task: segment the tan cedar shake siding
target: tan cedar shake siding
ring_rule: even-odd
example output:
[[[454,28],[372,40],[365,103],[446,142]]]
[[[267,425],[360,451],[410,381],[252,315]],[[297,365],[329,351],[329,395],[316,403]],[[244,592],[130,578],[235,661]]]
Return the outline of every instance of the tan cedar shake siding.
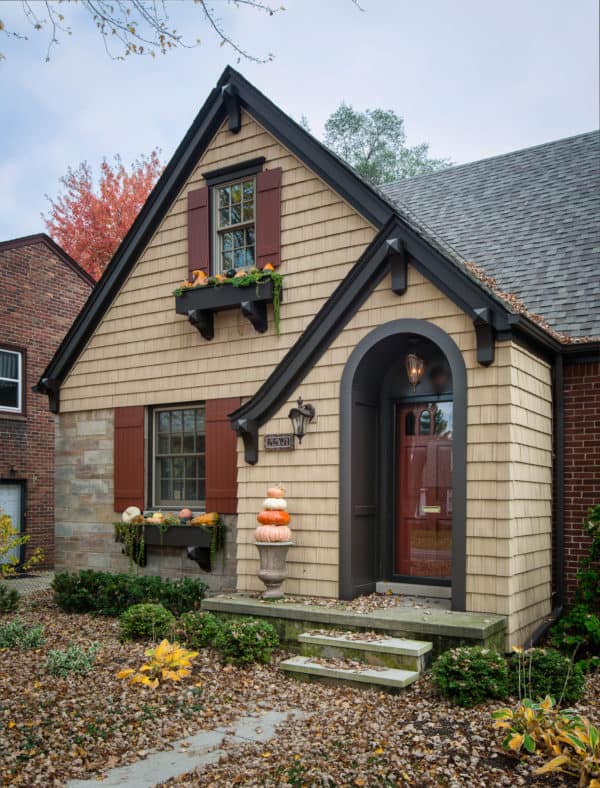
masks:
[[[232,136],[224,123],[138,261],[61,388],[61,421],[76,414],[133,405],[151,405],[253,395],[295,342],[374,237],[376,230],[244,112],[241,133]],[[447,297],[409,266],[408,290],[400,297],[391,292],[389,275],[383,280],[282,407],[261,430],[259,462],[255,467],[244,463],[242,442],[238,439],[238,590],[259,590],[257,555],[252,536],[267,484],[281,481],[286,487],[296,545],[290,552],[287,592],[334,597],[338,595],[339,553],[339,421],[340,383],[345,362],[358,342],[381,323],[406,317],[430,321],[448,333],[464,355],[468,381],[467,478],[467,609],[509,615],[509,645],[522,640],[549,610],[551,469],[550,370],[543,362],[509,342],[497,343],[495,363],[486,368],[477,363],[475,334],[471,320]],[[236,309],[215,315],[215,337],[210,343],[202,339],[183,316],[176,316],[171,291],[188,275],[187,192],[205,185],[201,173],[252,159],[264,155],[266,168],[282,168],[282,273],[285,277],[280,337],[273,332],[271,311],[269,332],[258,335]],[[270,454],[262,451],[264,433],[290,432],[288,410],[299,395],[316,406],[317,420],[295,452]]]
[[[318,420],[295,453],[261,454],[257,467],[246,466],[239,443],[238,589],[258,591],[256,550],[251,538],[266,483],[277,480],[286,486],[296,546],[288,553],[289,577],[285,586],[290,593],[338,596],[339,505],[339,410],[340,382],[345,362],[358,342],[380,324],[401,318],[417,318],[430,321],[448,333],[462,351],[468,375],[467,452],[467,610],[502,614],[509,617],[507,646],[521,642],[550,609],[551,408],[549,367],[524,350],[507,342],[497,344],[495,364],[486,368],[477,363],[473,323],[451,301],[413,269],[409,267],[409,287],[402,298],[392,294],[389,276],[385,278],[275,417],[262,427],[259,443],[262,447],[264,434],[289,431],[288,410],[299,395],[316,406]]]

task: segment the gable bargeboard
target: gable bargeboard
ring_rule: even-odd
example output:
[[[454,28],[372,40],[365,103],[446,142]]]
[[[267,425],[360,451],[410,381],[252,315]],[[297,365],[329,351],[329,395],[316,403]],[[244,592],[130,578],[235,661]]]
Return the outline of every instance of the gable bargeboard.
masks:
[[[130,405],[152,405],[236,396],[250,397],[281,360],[373,238],[377,231],[244,111],[241,131],[233,136],[224,122],[61,386],[61,414],[73,414]],[[238,439],[238,590],[259,590],[257,554],[251,537],[267,483],[280,480],[286,486],[296,547],[290,552],[288,592],[337,597],[339,534],[339,388],[344,364],[356,344],[380,323],[409,316],[431,321],[448,333],[463,353],[468,375],[467,490],[467,609],[508,615],[510,640],[518,643],[550,609],[551,451],[551,383],[549,366],[511,342],[498,343],[495,363],[487,368],[477,364],[474,323],[446,296],[409,267],[409,288],[401,298],[392,293],[388,274],[277,413],[261,430],[260,445],[264,434],[289,431],[288,410],[300,394],[315,405],[319,419],[299,449],[289,454],[262,454],[256,467],[244,463],[242,442]],[[266,156],[265,168],[282,167],[282,273],[285,278],[280,337],[275,335],[271,321],[268,333],[258,336],[236,309],[216,315],[214,341],[204,342],[183,316],[176,316],[171,292],[187,275],[187,192],[205,185],[201,173],[257,157]]]

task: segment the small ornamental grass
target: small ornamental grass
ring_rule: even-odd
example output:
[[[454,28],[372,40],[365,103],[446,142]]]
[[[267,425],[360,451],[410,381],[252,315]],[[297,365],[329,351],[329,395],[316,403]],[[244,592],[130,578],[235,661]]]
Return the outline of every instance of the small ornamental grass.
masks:
[[[0,627],[0,649],[9,648],[17,648],[22,649],[36,648],[40,646],[45,642],[42,625],[37,625],[28,627],[16,619]]]
[[[119,619],[121,640],[145,639],[160,640],[174,630],[176,621],[173,615],[164,607],[160,604],[143,603],[132,606],[122,613]]]
[[[215,639],[214,644],[222,653],[224,661],[238,665],[244,665],[256,662],[269,663],[272,651],[279,646],[279,638],[273,626],[269,623],[254,619],[247,619],[240,621],[230,621],[225,623]]]
[[[145,655],[149,658],[145,664],[141,666],[139,670],[128,668],[117,673],[117,678],[128,679],[131,684],[136,684],[155,690],[161,682],[168,681],[178,682],[190,676],[192,667],[192,661],[198,656],[198,652],[188,651],[183,648],[177,643],[171,643],[165,639],[155,648],[146,649]]]
[[[83,675],[87,673],[93,668],[99,646],[97,642],[92,643],[87,651],[83,648],[77,645],[72,645],[63,650],[57,649],[49,652],[46,664],[47,670],[53,675],[65,678],[72,673]]]
[[[492,698],[498,699],[508,696],[508,668],[505,658],[496,651],[478,646],[455,648],[440,655],[432,667],[432,672],[435,683],[443,695],[459,706],[471,707]]]
[[[216,639],[222,628],[222,623],[211,612],[191,611],[182,615],[179,620],[178,634],[183,642],[189,647],[196,649],[206,648],[214,645]]]

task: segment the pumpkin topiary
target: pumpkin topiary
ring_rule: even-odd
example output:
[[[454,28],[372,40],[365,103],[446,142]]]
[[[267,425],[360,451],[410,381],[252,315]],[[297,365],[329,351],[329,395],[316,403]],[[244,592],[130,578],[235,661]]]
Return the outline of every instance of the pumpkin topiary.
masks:
[[[256,518],[260,524],[266,525],[287,526],[291,520],[289,513],[286,511],[263,509]]]
[[[285,490],[281,485],[277,484],[272,486],[267,489],[267,498],[284,498],[285,494]]]
[[[260,525],[255,531],[255,538],[257,542],[282,542],[291,541],[291,532],[290,528],[286,526],[268,525]]]

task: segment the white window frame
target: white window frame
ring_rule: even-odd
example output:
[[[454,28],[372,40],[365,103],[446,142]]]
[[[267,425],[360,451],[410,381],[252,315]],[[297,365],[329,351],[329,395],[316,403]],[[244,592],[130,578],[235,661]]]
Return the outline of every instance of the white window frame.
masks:
[[[257,218],[256,212],[257,204],[257,188],[256,175],[250,175],[245,177],[235,177],[230,181],[217,184],[211,187],[212,197],[212,242],[213,256],[212,275],[223,274],[227,269],[222,268],[222,237],[225,232],[233,232],[237,230],[244,230],[250,227],[254,227],[254,265],[256,265],[256,240]],[[253,184],[253,220],[242,222],[221,228],[219,226],[219,190],[238,184],[242,184],[251,180]],[[248,266],[240,266],[240,270]]]
[[[206,412],[205,403],[196,402],[177,405],[161,406],[152,408],[152,420],[151,424],[152,432],[152,449],[151,453],[152,465],[152,476],[151,495],[152,507],[159,509],[180,509],[185,506],[200,510],[204,509],[206,497],[206,445],[204,450],[205,466],[205,499],[184,499],[161,502],[160,489],[160,479],[157,473],[158,445],[158,421],[161,412],[168,412],[190,410],[203,410],[205,418],[205,426],[204,435],[206,439]],[[202,454],[201,452],[193,452],[194,456]],[[186,454],[182,452],[181,455],[185,460]]]
[[[7,413],[14,413],[18,414],[22,413],[22,400],[23,378],[23,356],[22,352],[6,348],[0,347],[0,352],[16,355],[18,360],[18,365],[17,378],[11,378],[0,376],[0,380],[17,383],[17,407],[12,407],[0,405],[0,412]]]

